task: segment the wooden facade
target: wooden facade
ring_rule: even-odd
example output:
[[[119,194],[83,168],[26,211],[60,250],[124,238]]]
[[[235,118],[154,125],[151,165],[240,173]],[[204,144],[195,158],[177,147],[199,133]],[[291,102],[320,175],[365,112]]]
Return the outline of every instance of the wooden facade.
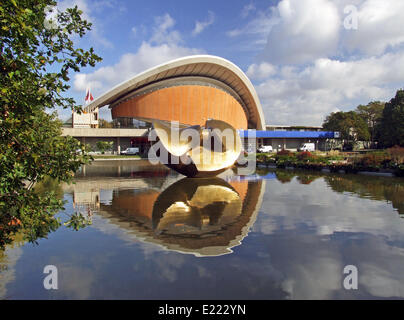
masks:
[[[177,121],[183,124],[192,125],[204,125],[208,118],[222,120],[230,124],[237,129],[247,129],[248,125],[247,117],[243,108],[239,102],[231,95],[224,91],[214,87],[199,85],[180,85],[161,89],[131,98],[116,105],[111,109],[113,118],[125,117],[153,119],[172,121]]]

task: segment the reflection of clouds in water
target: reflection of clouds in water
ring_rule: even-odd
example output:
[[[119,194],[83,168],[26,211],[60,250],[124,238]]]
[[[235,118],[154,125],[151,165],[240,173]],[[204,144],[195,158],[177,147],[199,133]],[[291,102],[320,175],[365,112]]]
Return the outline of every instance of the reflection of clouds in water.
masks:
[[[315,237],[310,239],[301,239],[301,242],[292,241],[285,246],[288,253],[286,259],[279,261],[276,255],[273,258],[277,267],[280,269],[285,277],[281,284],[283,290],[287,292],[290,299],[332,299],[334,296],[334,291],[338,291],[342,290],[341,286],[343,265],[339,253],[334,250],[330,250],[329,245],[315,244],[319,240]]]
[[[330,189],[322,179],[318,179],[308,187],[294,181],[281,187],[274,181],[268,182],[260,217],[254,227],[254,232],[261,233],[268,243],[268,248],[271,253],[274,267],[282,272],[285,278],[282,282],[282,287],[292,299],[320,299],[353,298],[361,296],[390,297],[404,297],[404,274],[401,269],[404,264],[404,249],[399,247],[403,241],[404,222],[387,202],[358,198],[347,193],[339,194]],[[343,267],[349,264],[357,265],[359,272],[359,291],[348,291],[342,288],[342,282],[344,278]]]
[[[402,269],[400,266],[399,270],[395,270],[394,274],[389,270],[387,270],[376,265],[372,265],[363,264],[361,267],[361,272],[363,275],[361,278],[361,284],[365,286],[370,293],[375,296],[388,298],[389,297],[404,297],[404,277],[402,274]]]
[[[366,241],[368,249],[357,245],[352,247],[349,253],[356,260],[355,262],[358,268],[359,278],[359,285],[364,287],[372,295],[385,298],[392,297],[404,297],[404,275],[403,271],[404,261],[404,249],[385,242],[383,238],[373,238]]]
[[[268,184],[261,211],[265,214],[265,219],[261,219],[261,223],[255,225],[254,230],[267,234],[282,229],[290,230],[295,229],[302,224],[317,230],[316,232],[321,235],[344,231],[351,232],[363,232],[396,238],[400,238],[404,231],[404,222],[392,208],[391,204],[380,201],[359,198],[346,193],[345,194],[337,193],[330,189],[323,179],[318,179],[310,184],[310,188],[304,185],[298,184],[295,179],[292,183],[280,185],[278,181],[271,180]]]
[[[92,297],[92,289],[96,280],[95,277],[94,270],[80,266],[82,263],[74,263],[70,264],[64,264],[60,265],[56,264],[58,268],[59,286],[60,289],[63,289],[63,294],[69,299],[88,299]]]
[[[267,187],[258,221],[253,227],[253,232],[258,234],[262,241],[248,248],[251,259],[244,256],[231,255],[226,262],[226,272],[222,267],[210,268],[208,260],[194,264],[187,258],[179,254],[166,252],[158,246],[140,241],[136,241],[136,247],[140,249],[145,263],[158,271],[155,275],[156,285],[160,283],[172,284],[184,281],[194,281],[198,278],[208,286],[216,284],[219,276],[230,277],[225,283],[237,276],[237,287],[243,288],[245,296],[261,298],[264,292],[268,292],[267,298],[273,298],[272,294],[280,295],[280,289],[291,299],[326,299],[368,297],[404,297],[404,275],[401,270],[404,254],[402,249],[386,243],[386,237],[391,241],[403,239],[404,223],[388,203],[367,199],[362,199],[348,193],[336,193],[320,178],[308,185],[300,185],[295,179],[291,184],[281,184],[274,180],[267,182]],[[105,233],[119,237],[129,244],[133,244],[136,236],[98,216],[93,226]],[[348,291],[342,288],[342,283],[344,278],[343,267],[349,264],[357,266],[359,270],[359,291]],[[182,270],[189,270],[185,274]],[[191,280],[190,271],[193,275]]]
[[[99,190],[100,198],[100,203],[105,205],[109,205],[112,203],[113,197],[113,189],[101,189]]]
[[[92,220],[92,224],[91,227],[96,229],[107,235],[115,236],[116,237],[124,241],[129,243],[133,243],[137,239],[135,237],[131,237],[123,230],[121,226],[113,223],[111,223],[110,219],[107,219],[99,215],[95,212]],[[127,225],[130,226],[130,222],[126,222]]]
[[[164,248],[162,246],[142,241],[139,237],[139,235],[132,234],[130,231],[130,222],[124,222],[120,221],[119,225],[113,222],[109,219],[103,217],[95,213],[93,217],[93,222],[91,226],[96,229],[107,235],[113,236],[125,242],[128,246],[135,245],[139,247],[142,251],[145,258],[155,253],[164,251]]]
[[[160,273],[156,275],[157,277],[172,283],[178,280],[181,267],[182,267],[185,261],[184,256],[176,254],[175,255],[168,253],[162,254],[164,255],[159,255],[157,259],[153,259]]]
[[[212,277],[212,273],[207,270],[208,269],[199,265],[196,266],[198,273],[199,277],[202,278],[207,278]]]
[[[333,299],[333,290],[341,290],[341,269],[338,261],[331,258],[324,258],[314,259],[313,265],[307,266],[302,265],[292,267],[292,270],[288,270],[288,278],[282,282],[282,287],[288,294],[288,298],[293,299]]]
[[[15,280],[15,267],[17,263],[23,252],[22,248],[17,246],[12,247],[7,246],[0,260],[0,299],[13,299],[12,293],[7,292],[7,285]]]
[[[249,252],[250,259],[234,254],[230,255],[221,262],[205,259],[199,260],[192,256],[180,254],[176,252],[163,250],[153,243],[139,241],[134,245],[141,255],[139,262],[134,264],[132,270],[141,277],[142,281],[148,284],[143,294],[147,297],[159,298],[185,298],[195,297],[204,298],[215,297],[215,299],[230,297],[244,298],[249,297],[270,298],[274,295],[280,298],[284,297],[278,285],[282,278],[281,273],[273,268],[269,262],[270,257],[269,253],[260,253],[258,259],[254,256],[258,253],[254,251]],[[110,227],[109,220],[98,216],[98,221],[95,225],[98,229],[109,234],[117,236],[129,244],[133,244],[133,239],[137,239],[128,230]],[[182,288],[174,293],[169,293],[178,286]],[[265,295],[269,287],[272,292]]]
[[[184,257],[178,254],[173,255],[167,252],[161,247],[153,243],[144,242],[139,240],[138,236],[130,233],[129,223],[128,223],[128,228],[124,228],[115,224],[109,222],[109,220],[97,215],[95,220],[94,218],[92,227],[94,227],[105,234],[112,235],[124,241],[129,245],[135,244],[142,252],[144,260],[151,260],[159,267],[158,269],[160,273],[155,276],[163,278],[169,282],[175,282],[178,278],[178,271],[184,262]],[[138,272],[136,265],[134,270]],[[162,253],[157,256],[156,253]]]
[[[320,177],[309,185],[301,185],[296,179],[286,185],[272,179],[266,182],[266,191],[260,212],[249,236],[231,255],[201,259],[167,250],[157,244],[143,241],[139,235],[130,232],[130,223],[95,213],[93,219],[93,225],[79,234],[86,245],[77,249],[73,246],[59,256],[44,245],[37,247],[47,263],[56,265],[59,270],[59,291],[50,293],[48,297],[83,299],[89,298],[190,299],[269,299],[273,298],[308,299],[365,298],[373,297],[404,297],[404,275],[402,268],[404,261],[403,236],[404,222],[387,202],[362,199],[348,193],[335,193]],[[344,276],[343,267],[349,264],[357,265],[359,273],[359,291],[348,291],[342,288]],[[102,201],[108,202],[111,192],[100,195]],[[4,284],[0,280],[0,297],[5,297]],[[14,279],[10,282],[24,282],[30,275],[26,274],[26,278]],[[33,255],[26,260],[21,259],[21,264],[28,264]],[[16,259],[21,249],[13,249]],[[39,288],[33,287],[30,299]],[[57,241],[55,249],[64,248]]]

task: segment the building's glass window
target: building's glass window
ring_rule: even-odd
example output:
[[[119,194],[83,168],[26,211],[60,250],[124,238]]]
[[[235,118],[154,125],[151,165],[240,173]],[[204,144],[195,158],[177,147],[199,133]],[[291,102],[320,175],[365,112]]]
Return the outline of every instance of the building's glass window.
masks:
[[[147,122],[141,121],[137,119],[128,117],[121,117],[113,119],[113,123],[115,128],[131,128],[142,129],[151,128],[152,124]]]

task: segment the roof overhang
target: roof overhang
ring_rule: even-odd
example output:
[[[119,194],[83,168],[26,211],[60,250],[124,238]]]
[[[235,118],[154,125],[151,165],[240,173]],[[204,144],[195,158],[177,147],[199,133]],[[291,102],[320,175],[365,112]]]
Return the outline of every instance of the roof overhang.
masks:
[[[206,77],[221,82],[235,91],[242,100],[243,104],[248,110],[248,121],[254,124],[255,128],[259,130],[265,130],[266,126],[263,111],[257,94],[254,87],[249,79],[241,69],[231,62],[220,57],[208,55],[193,55],[170,61],[147,70],[126,81],[116,86],[101,96],[85,107],[86,111],[90,112],[98,108],[113,104],[120,99],[151,84],[156,83],[169,79],[188,77]]]

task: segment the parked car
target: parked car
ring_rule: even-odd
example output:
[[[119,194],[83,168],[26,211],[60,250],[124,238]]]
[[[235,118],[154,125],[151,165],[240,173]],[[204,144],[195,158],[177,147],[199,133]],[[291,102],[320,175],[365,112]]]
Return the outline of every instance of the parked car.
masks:
[[[300,146],[299,151],[315,151],[315,143],[305,143]]]
[[[121,150],[121,155],[135,155],[139,154],[139,148],[135,147],[131,147],[126,149],[122,151]]]
[[[265,145],[263,145],[258,148],[258,152],[263,153],[268,153],[273,151],[273,147],[271,146]]]

